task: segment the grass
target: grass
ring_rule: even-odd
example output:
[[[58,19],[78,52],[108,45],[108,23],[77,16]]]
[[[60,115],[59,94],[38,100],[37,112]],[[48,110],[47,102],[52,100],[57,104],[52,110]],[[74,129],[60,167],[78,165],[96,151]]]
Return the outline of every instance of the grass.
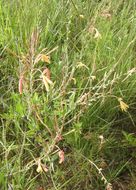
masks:
[[[77,189],[82,190],[117,189],[128,190],[135,189],[136,183],[135,171],[136,145],[136,120],[135,116],[136,110],[136,74],[135,57],[136,41],[136,4],[134,0],[125,1],[109,0],[93,1],[95,0],[58,0],[38,0],[8,1],[0,0],[0,88],[1,92],[0,101],[0,185],[0,190],[73,190]]]

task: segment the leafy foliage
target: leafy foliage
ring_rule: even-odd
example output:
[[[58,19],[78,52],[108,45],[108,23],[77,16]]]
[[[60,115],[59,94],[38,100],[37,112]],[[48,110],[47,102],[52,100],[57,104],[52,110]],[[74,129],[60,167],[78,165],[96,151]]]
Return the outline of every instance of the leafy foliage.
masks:
[[[59,189],[80,189],[84,190],[91,189],[104,189],[109,190],[122,188],[131,189],[135,188],[136,180],[135,176],[136,168],[134,163],[136,142],[135,135],[135,107],[136,70],[135,63],[136,59],[135,54],[135,45],[136,39],[135,35],[136,25],[135,13],[136,4],[133,0],[127,1],[120,0],[108,1],[103,0],[99,1],[77,0],[40,0],[6,1],[0,0],[0,86],[1,91],[0,102],[0,161],[1,170],[0,177],[0,189],[5,190],[14,189],[41,190],[46,189],[50,190]]]

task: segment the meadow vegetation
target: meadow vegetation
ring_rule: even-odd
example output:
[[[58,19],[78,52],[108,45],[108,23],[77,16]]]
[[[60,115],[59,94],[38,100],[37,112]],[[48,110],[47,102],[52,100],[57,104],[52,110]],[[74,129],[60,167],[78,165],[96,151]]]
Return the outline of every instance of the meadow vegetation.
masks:
[[[136,115],[136,20],[136,0],[20,0],[0,0],[0,115],[0,190],[105,190],[132,190],[136,189]]]

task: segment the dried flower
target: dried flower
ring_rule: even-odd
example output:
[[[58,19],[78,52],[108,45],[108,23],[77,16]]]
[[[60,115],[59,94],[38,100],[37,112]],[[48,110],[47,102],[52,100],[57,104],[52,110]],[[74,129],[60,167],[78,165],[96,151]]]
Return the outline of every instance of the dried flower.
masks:
[[[119,104],[120,102],[120,107],[122,111],[127,112],[127,109],[130,107],[125,103],[123,102],[122,98],[118,98]]]
[[[88,98],[89,95],[90,94],[86,93],[84,94],[78,99],[77,103],[82,105],[86,105]]]
[[[19,93],[22,94],[23,92],[23,76],[20,76],[19,83]]]
[[[51,73],[49,69],[47,68],[45,68],[43,72],[43,74],[45,74],[50,81],[50,77]]]
[[[106,190],[112,190],[112,184],[110,183],[108,183],[106,187]]]
[[[42,164],[42,168],[44,172],[48,172],[48,169],[46,165],[44,164]]]
[[[39,158],[38,157],[37,164],[38,166],[36,170],[38,173],[42,173],[44,170],[44,172],[48,172],[48,169],[46,165],[41,163],[41,159]]]
[[[61,150],[58,152],[59,156],[59,164],[60,164],[64,162],[64,152],[65,151]]]
[[[56,142],[58,142],[62,140],[63,139],[62,135],[58,133],[56,136]]]
[[[111,15],[109,11],[108,10],[104,10],[101,14],[102,17],[109,19],[111,19]]]

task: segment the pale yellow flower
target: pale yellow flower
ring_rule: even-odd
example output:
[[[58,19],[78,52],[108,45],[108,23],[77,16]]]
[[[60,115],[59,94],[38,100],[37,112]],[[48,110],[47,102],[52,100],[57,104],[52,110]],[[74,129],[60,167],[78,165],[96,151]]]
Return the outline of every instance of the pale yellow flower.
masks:
[[[120,107],[122,111],[127,112],[127,109],[130,107],[125,103],[123,102],[122,98],[118,98],[119,104],[120,102]]]
[[[95,28],[94,27],[95,33],[94,38],[97,39],[101,39],[102,37],[99,31]]]
[[[75,67],[79,68],[84,67],[89,70],[89,69],[86,65],[81,62],[77,62],[77,66]]]
[[[99,138],[101,142],[102,145],[105,141],[104,138],[104,136],[102,135],[100,135]]]
[[[41,61],[48,63],[50,63],[50,57],[44,54],[41,54]]]
[[[47,77],[42,74],[42,80],[45,86],[47,92],[49,92],[49,85],[47,81]]]
[[[45,76],[44,71],[41,76],[42,78],[42,80],[45,86],[47,92],[49,92],[50,88],[50,85],[53,85],[53,83],[49,78],[49,76]],[[47,74],[46,73],[46,75],[47,75]]]
[[[101,39],[102,37],[100,33],[97,28],[96,28],[92,25],[90,25],[89,29],[89,33],[91,33],[94,37],[94,39]]]
[[[80,14],[79,17],[83,19],[84,19],[84,15],[82,14]]]
[[[77,82],[75,78],[70,79],[73,80],[74,84],[76,84],[76,82]]]
[[[41,164],[41,160],[39,159],[38,158],[37,163],[38,166],[36,170],[38,173],[42,173],[43,171]]]
[[[92,80],[95,80],[96,78],[96,76],[91,76]]]

